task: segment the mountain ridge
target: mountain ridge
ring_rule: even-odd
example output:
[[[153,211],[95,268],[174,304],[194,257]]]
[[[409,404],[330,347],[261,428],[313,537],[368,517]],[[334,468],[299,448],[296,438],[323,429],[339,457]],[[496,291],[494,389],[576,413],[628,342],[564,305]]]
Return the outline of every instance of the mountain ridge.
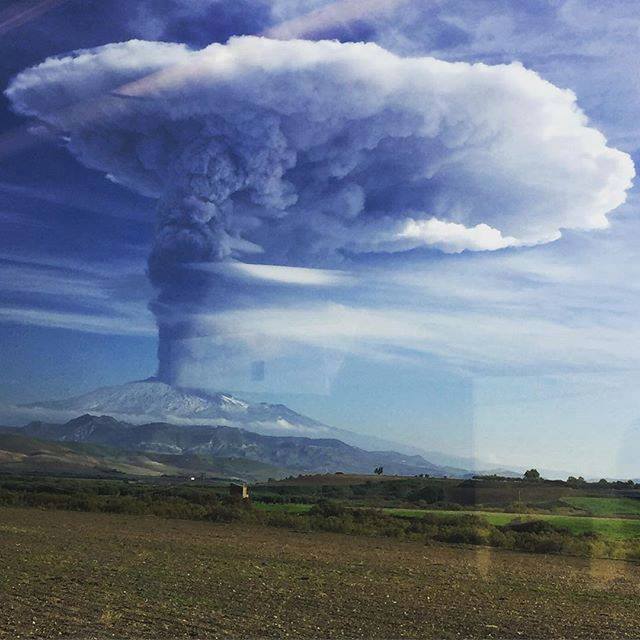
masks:
[[[63,422],[85,413],[110,415],[119,420],[134,424],[143,424],[153,421],[184,425],[203,425],[212,424],[232,426],[265,435],[290,435],[304,437],[332,437],[365,450],[394,451],[410,455],[419,455],[438,467],[463,469],[471,473],[503,473],[507,470],[507,475],[519,475],[525,470],[518,465],[486,461],[471,455],[462,456],[431,449],[426,442],[420,446],[395,441],[331,426],[302,414],[281,403],[253,402],[241,399],[228,392],[213,392],[187,387],[171,386],[154,377],[117,385],[106,386],[66,399],[46,400],[11,406],[0,405],[0,417],[6,424],[19,425],[35,418],[51,422]],[[548,470],[544,470],[547,477],[566,477],[567,473]]]
[[[438,466],[417,455],[409,455],[391,451],[366,451],[335,438],[312,438],[301,436],[269,436],[236,427],[221,425],[177,425],[164,422],[154,422],[138,425],[119,421],[111,416],[85,414],[63,424],[33,422],[19,429],[24,435],[45,440],[100,444],[126,451],[140,451],[176,455],[208,455],[227,458],[231,457],[248,459],[282,468],[293,469],[302,472],[342,472],[371,473],[376,466],[383,466],[388,474],[415,475],[427,473],[431,475],[464,475],[466,470]]]

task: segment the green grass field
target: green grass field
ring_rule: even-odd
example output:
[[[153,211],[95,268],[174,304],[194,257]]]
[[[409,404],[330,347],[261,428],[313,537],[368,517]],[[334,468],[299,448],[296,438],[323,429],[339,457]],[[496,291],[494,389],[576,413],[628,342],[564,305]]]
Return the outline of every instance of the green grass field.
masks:
[[[604,517],[611,516],[635,516],[640,517],[640,500],[628,498],[573,497],[569,497],[562,500],[572,507],[586,511],[595,516],[600,516]]]
[[[565,528],[574,533],[595,532],[609,539],[623,540],[627,539],[640,538],[640,519],[594,517],[580,516],[571,516],[548,514],[518,514],[502,512],[462,511],[433,511],[433,513],[452,515],[468,513],[484,516],[488,522],[496,526],[503,526],[517,519],[524,520],[543,520],[548,521],[557,526]],[[409,517],[419,517],[429,510],[409,509],[385,509],[388,513]]]
[[[401,517],[419,517],[427,513],[449,515],[476,514],[484,517],[491,524],[497,526],[503,526],[517,519],[524,520],[544,520],[575,533],[595,532],[608,539],[615,540],[626,540],[640,537],[640,519],[557,515],[549,514],[523,514],[500,512],[472,511],[454,511],[419,509],[386,508],[383,512]],[[266,504],[256,503],[256,507],[271,511],[280,511],[295,514],[305,513],[311,509],[313,505],[307,504]],[[601,500],[600,497],[586,500]]]

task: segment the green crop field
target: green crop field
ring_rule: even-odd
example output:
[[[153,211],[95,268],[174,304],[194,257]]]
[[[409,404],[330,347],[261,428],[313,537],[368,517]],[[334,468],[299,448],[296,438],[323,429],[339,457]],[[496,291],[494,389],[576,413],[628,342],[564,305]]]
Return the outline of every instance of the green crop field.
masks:
[[[608,539],[615,540],[626,540],[640,537],[640,519],[557,515],[553,514],[524,514],[501,512],[462,510],[449,511],[445,510],[386,508],[383,512],[401,517],[419,517],[427,513],[440,514],[444,516],[471,514],[482,516],[491,524],[497,526],[503,526],[515,520],[544,520],[575,533],[595,532]],[[271,511],[280,511],[294,514],[307,513],[313,506],[309,504],[264,504],[256,503],[257,507]],[[601,500],[599,497],[591,500]]]
[[[557,526],[565,528],[574,533],[594,532],[602,535],[606,538],[623,540],[624,539],[640,538],[640,519],[592,517],[584,516],[570,516],[550,514],[523,514],[500,512],[472,511],[434,511],[415,509],[385,509],[387,513],[408,517],[418,517],[427,512],[446,515],[474,514],[483,516],[491,524],[498,526],[503,526],[515,520],[545,520]]]
[[[586,511],[595,516],[635,516],[640,517],[640,500],[629,498],[581,497],[569,497],[562,500],[572,507]]]

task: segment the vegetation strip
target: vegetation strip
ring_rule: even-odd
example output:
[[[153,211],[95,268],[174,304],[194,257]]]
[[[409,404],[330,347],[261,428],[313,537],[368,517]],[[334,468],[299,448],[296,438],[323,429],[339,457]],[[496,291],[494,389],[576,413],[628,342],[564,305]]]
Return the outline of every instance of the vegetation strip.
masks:
[[[407,540],[482,545],[531,552],[640,560],[640,541],[637,532],[640,521],[558,516],[537,516],[500,513],[483,513],[351,507],[335,501],[321,500],[312,506],[291,504],[254,506],[250,500],[243,500],[219,494],[220,488],[184,484],[156,485],[132,482],[67,480],[61,479],[39,480],[20,478],[0,480],[0,506],[27,506],[53,509],[130,514],[147,514],[161,517],[220,522],[240,522],[266,525],[309,532],[322,531],[368,536],[384,536]],[[623,525],[631,527],[626,536],[621,533]],[[575,526],[583,522],[586,529],[580,530]]]

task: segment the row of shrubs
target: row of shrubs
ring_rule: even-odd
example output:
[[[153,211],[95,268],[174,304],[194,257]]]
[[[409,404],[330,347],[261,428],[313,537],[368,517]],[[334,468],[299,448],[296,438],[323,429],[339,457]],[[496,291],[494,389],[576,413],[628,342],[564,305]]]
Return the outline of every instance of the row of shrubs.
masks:
[[[356,500],[360,502],[374,501],[378,503],[382,500],[388,502],[413,502],[422,501],[428,503],[432,503],[445,500],[445,493],[442,480],[415,478],[407,478],[400,480],[387,480],[383,482],[374,482],[369,480],[364,483],[332,485],[311,484],[307,485],[291,484],[293,485],[282,484],[269,486],[268,489],[262,488],[256,488],[254,494],[260,501],[270,503],[307,503],[321,499],[344,500]],[[449,484],[456,485],[455,481]]]
[[[338,502],[323,500],[316,503],[307,513],[299,514],[258,509],[251,502],[190,489],[176,491],[176,487],[128,491],[110,495],[105,492],[74,492],[68,490],[55,492],[43,491],[43,486],[24,485],[9,487],[4,482],[0,487],[0,506],[19,506],[121,514],[152,515],[160,517],[221,522],[243,522],[295,529],[301,531],[322,531],[358,535],[391,537],[400,539],[488,546],[537,553],[567,554],[588,557],[608,557],[640,560],[640,541],[610,541],[592,532],[576,534],[545,521],[513,522],[504,526],[493,526],[481,515],[463,514],[428,513],[418,517],[401,517],[385,513],[378,509],[348,507]]]
[[[201,502],[198,495],[196,500],[191,500],[181,496],[160,496],[151,494],[133,495],[105,495],[89,493],[68,494],[25,491],[12,492],[0,488],[0,506],[31,507],[66,510],[137,515],[152,515],[168,518],[229,522],[237,520],[260,520],[261,512],[250,505],[229,497],[220,497],[215,494],[210,494],[206,502]]]
[[[633,559],[640,559],[640,543],[609,542],[594,532],[576,534],[545,521],[534,521],[515,522],[502,526],[494,526],[481,516],[473,514],[449,514],[427,513],[422,516],[409,518],[390,515],[376,509],[355,509],[331,502],[320,502],[306,514],[299,516],[279,512],[272,513],[270,524],[312,531],[318,530],[361,535],[380,535],[412,540],[420,540],[473,545],[485,545],[506,549],[538,553],[548,553],[574,555],[588,557],[613,557]]]

